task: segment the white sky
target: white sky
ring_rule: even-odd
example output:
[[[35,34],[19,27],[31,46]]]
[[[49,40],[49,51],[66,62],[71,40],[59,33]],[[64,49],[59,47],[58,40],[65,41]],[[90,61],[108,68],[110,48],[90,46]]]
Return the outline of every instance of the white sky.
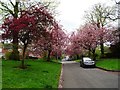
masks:
[[[69,33],[76,30],[78,28],[84,23],[84,13],[85,15],[84,11],[86,11],[90,9],[90,7],[91,9],[93,5],[99,3],[104,3],[108,5],[112,5],[116,3],[112,0],[58,0],[60,3],[57,9],[59,13],[60,14],[56,17],[59,22],[60,20],[60,22],[63,26],[64,29],[67,30],[68,34]]]

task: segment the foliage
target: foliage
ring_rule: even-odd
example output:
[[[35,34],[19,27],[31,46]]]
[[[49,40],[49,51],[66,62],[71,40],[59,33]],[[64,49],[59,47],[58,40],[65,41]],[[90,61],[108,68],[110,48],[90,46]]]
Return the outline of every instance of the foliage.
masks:
[[[26,60],[25,62],[28,66],[30,68],[24,69],[26,70],[23,70],[19,68],[16,67],[19,65],[20,61],[3,61],[2,63],[3,65],[2,70],[3,68],[2,76],[3,74],[2,81],[2,86],[3,90],[5,88],[47,88],[45,87],[50,86],[52,88],[57,88],[58,86],[59,76],[60,78],[61,65],[60,63],[50,62],[46,62],[42,60],[32,61],[34,60]]]
[[[73,60],[75,61],[79,63],[80,63],[80,59],[78,60]]]
[[[111,51],[110,52],[110,47],[108,46],[104,46],[105,53],[110,53]]]
[[[103,27],[104,26],[110,22],[110,18],[116,17],[115,13],[116,15],[116,10],[115,12],[116,9],[115,8],[117,7],[113,6],[107,6],[106,4],[98,3],[94,5],[90,10],[86,11],[85,18],[86,18],[86,22],[92,23],[94,23],[92,24],[97,23],[99,27]]]
[[[96,66],[109,70],[120,70],[120,66],[119,68],[120,63],[120,59],[104,59],[100,60],[96,62]]]
[[[83,53],[84,52],[86,51],[84,50],[83,49],[83,48],[79,46],[79,44],[75,41],[77,40],[76,37],[77,35],[73,32],[70,37],[69,39],[68,37],[68,43],[67,41],[68,45],[67,43],[67,49],[66,47],[65,53],[75,59],[76,59],[76,55],[79,55]]]
[[[53,56],[60,58],[58,57],[61,57],[63,50],[63,49],[65,46],[66,38],[67,38],[65,33],[60,25],[56,22],[54,22],[54,27],[52,28],[48,31],[46,31],[42,38],[39,38],[39,40],[33,44],[32,44],[33,46],[30,51],[32,51],[30,52],[36,55],[39,55],[40,54],[44,56],[44,58],[48,60],[48,61],[50,60],[50,56],[54,57]]]
[[[111,45],[110,49],[113,57],[115,57],[120,58],[120,43],[116,43],[115,45]]]
[[[6,60],[10,60],[10,56],[12,52],[11,51],[7,51],[5,54],[5,58]]]
[[[100,51],[99,47],[97,47],[96,50],[96,58],[99,59],[100,59],[101,54]]]
[[[11,52],[9,59],[12,60],[12,59],[15,60],[20,60],[19,51],[17,53],[13,51],[14,52]]]
[[[4,49],[12,49],[12,44],[10,43],[4,43],[2,44]]]
[[[19,54],[18,51],[18,45],[19,41],[17,40],[21,39],[21,37],[19,37],[19,34],[20,30],[24,28],[25,29],[26,29],[30,30],[26,32],[24,29],[24,34],[23,33],[22,31],[22,35],[22,41],[23,43],[27,41],[28,42],[29,41],[31,40],[28,40],[29,35],[27,34],[31,34],[30,31],[31,27],[33,29],[35,25],[33,25],[33,20],[34,22],[33,18],[36,13],[37,17],[39,17],[37,21],[38,21],[40,22],[36,23],[38,27],[43,25],[44,26],[46,25],[45,21],[47,20],[49,21],[51,16],[49,16],[49,19],[46,17],[49,11],[54,12],[55,15],[55,9],[56,5],[54,1],[48,1],[50,2],[46,1],[47,2],[43,1],[37,2],[38,1],[30,2],[33,0],[28,0],[27,2],[19,0],[15,1],[15,3],[12,2],[14,1],[8,0],[10,1],[6,2],[0,0],[0,10],[3,12],[1,13],[6,15],[3,15],[4,22],[2,26],[2,31],[5,33],[2,35],[3,39],[12,39],[13,41],[12,40],[13,45],[16,45],[16,47],[13,46],[13,53],[12,52],[13,59],[17,60],[19,59],[15,56],[20,56],[18,55],[17,54]],[[23,20],[26,20],[25,24],[24,22],[23,24]],[[26,44],[24,50],[25,50],[27,46]],[[44,25],[42,24],[40,23],[44,23]],[[36,12],[41,11],[38,13]],[[43,31],[43,28],[39,28],[42,29]],[[23,35],[24,35],[26,36],[24,37]],[[16,54],[17,55],[13,54],[16,53]],[[27,11],[27,15],[26,13]],[[52,8],[53,7],[55,8]],[[46,9],[48,10],[45,10]],[[27,27],[28,26],[30,27]],[[24,38],[24,41],[23,39]],[[27,40],[26,39],[27,37]]]
[[[48,10],[49,8],[49,12],[50,11],[56,15],[57,11],[56,13],[56,8],[58,5],[60,3],[54,0],[46,1],[48,0],[40,0],[36,1],[28,0],[19,0],[14,3],[13,1],[9,0],[8,2],[1,0],[0,1],[0,10],[3,17],[4,15],[3,19],[4,18],[10,15],[10,14],[14,16],[15,13],[19,14],[19,11],[20,13],[23,9],[24,10],[29,7],[39,3],[43,4]]]
[[[79,28],[77,32],[72,34],[70,38],[70,42],[66,50],[68,53],[68,54],[73,56],[74,55],[86,55],[88,56],[94,58],[92,59],[97,59],[95,58],[99,55],[94,53],[96,53],[96,51],[97,47],[102,44],[101,43],[100,41],[102,36],[102,42],[104,43],[108,42],[112,44],[113,42],[117,41],[116,35],[115,37],[113,33],[114,29],[115,28],[99,28],[98,29],[97,24],[88,24],[90,23],[86,24],[82,27],[80,29]],[[87,54],[88,52],[88,55]]]
[[[19,7],[19,2],[16,1],[14,5],[13,2],[11,0],[9,0],[10,4],[7,3],[4,3],[4,2],[0,1],[0,5],[1,6],[0,9],[2,11],[2,15],[4,13],[5,15],[2,16],[5,16],[5,17],[3,17],[3,20],[5,18],[5,21],[6,23],[8,22],[6,16],[9,16],[9,15],[17,19],[18,16],[18,13],[19,13],[19,8],[18,8]],[[13,42],[12,42],[13,43],[13,53],[12,53],[13,55],[12,56],[14,60],[18,60],[19,58],[17,57],[16,56],[18,56],[17,54],[20,54],[18,53],[18,33],[15,32],[11,32],[13,34],[12,37],[10,36],[9,39],[13,38]],[[5,34],[7,31],[6,31],[2,29],[3,32],[5,33],[3,35],[5,35]],[[4,37],[2,36],[2,39],[4,39]],[[14,45],[16,45],[16,47],[14,47]],[[11,6],[10,8],[9,6]],[[4,26],[2,28],[4,27]],[[16,53],[14,54],[14,53]],[[12,8],[12,9],[11,9]],[[16,54],[16,55],[15,54]],[[15,56],[14,56],[15,55]]]

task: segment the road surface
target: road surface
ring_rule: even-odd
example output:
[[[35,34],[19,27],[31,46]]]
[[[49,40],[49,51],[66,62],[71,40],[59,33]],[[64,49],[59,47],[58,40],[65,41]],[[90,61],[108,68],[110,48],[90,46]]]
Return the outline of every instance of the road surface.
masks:
[[[64,61],[62,62],[63,64],[63,88],[118,88],[118,73],[112,73],[105,71],[95,68],[84,68],[80,67],[79,63],[68,61]]]

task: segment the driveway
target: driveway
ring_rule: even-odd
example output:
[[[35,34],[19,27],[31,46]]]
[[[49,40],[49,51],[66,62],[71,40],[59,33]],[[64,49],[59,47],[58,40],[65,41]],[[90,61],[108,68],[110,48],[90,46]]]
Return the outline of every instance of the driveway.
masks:
[[[118,73],[112,73],[105,71],[95,68],[84,68],[80,67],[79,63],[78,63],[71,61],[64,61],[62,62],[63,64],[63,88],[118,88]]]

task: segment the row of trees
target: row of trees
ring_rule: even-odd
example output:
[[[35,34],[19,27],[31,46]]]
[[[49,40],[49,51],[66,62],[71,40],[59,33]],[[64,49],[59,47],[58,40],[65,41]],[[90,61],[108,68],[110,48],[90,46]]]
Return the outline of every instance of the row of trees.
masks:
[[[98,29],[97,24],[87,24],[85,25],[79,29],[75,34],[74,32],[72,36],[71,34],[70,40],[70,44],[68,48],[67,49],[67,53],[70,55],[76,55],[85,54],[86,51],[90,52],[88,54],[88,56],[92,56],[95,61],[96,58],[95,53],[96,49],[101,43],[101,37],[103,42],[104,43],[108,42],[112,44],[113,44],[117,42],[118,40],[118,39],[113,33],[114,29],[113,31],[112,28],[99,28]]]
[[[117,14],[116,7],[117,6],[106,6],[105,4],[101,4],[99,3],[95,5],[94,5],[92,9],[93,10],[91,10],[85,15],[88,22],[92,24],[96,23],[98,28],[100,29],[105,27],[109,27],[110,26],[106,26],[110,23],[112,22],[110,21],[114,22],[112,21],[116,20],[116,15],[117,17],[116,12]],[[100,41],[101,55],[104,56],[104,45],[103,36],[102,38],[101,36]]]
[[[93,59],[97,59],[94,57],[96,56],[95,53],[97,47],[100,46],[101,53],[101,57],[104,57],[104,44],[109,42],[110,45],[115,44],[119,42],[119,38],[120,38],[118,34],[119,34],[119,32],[115,26],[111,24],[110,23],[116,20],[117,20],[116,13],[117,13],[116,8],[117,7],[113,7],[107,6],[104,4],[102,4],[98,3],[100,4],[95,4],[92,9],[93,10],[88,11],[85,16],[86,20],[86,24],[80,27],[77,32],[73,32],[73,33],[70,38],[70,42],[68,46],[66,52],[67,50],[67,54],[69,54],[71,56],[76,55],[78,56],[80,54],[84,54],[87,49],[88,53],[89,51],[89,56],[92,56],[90,55],[92,52],[92,55]]]
[[[3,7],[9,12],[9,16],[5,18],[4,22],[2,25],[2,31],[4,32],[2,36],[2,37],[4,40],[8,39],[12,41],[13,45],[13,51],[11,57],[11,59],[15,60],[19,60],[18,44],[21,44],[23,47],[23,52],[22,57],[23,57],[21,61],[22,61],[21,67],[24,68],[25,68],[24,60],[27,47],[29,47],[29,53],[30,51],[33,53],[42,54],[45,52],[47,52],[47,61],[50,61],[50,55],[52,54],[56,54],[56,56],[61,55],[62,51],[62,47],[64,47],[64,43],[65,41],[66,35],[62,29],[62,28],[59,24],[55,19],[53,14],[52,14],[50,9],[47,8],[49,7],[40,2],[38,2],[35,4],[33,4],[24,9],[18,10],[22,7],[19,7],[19,3],[21,6],[21,2],[17,2],[16,0],[15,4],[10,0],[10,2],[14,9],[14,11],[10,10],[5,4],[6,3],[0,2]]]

